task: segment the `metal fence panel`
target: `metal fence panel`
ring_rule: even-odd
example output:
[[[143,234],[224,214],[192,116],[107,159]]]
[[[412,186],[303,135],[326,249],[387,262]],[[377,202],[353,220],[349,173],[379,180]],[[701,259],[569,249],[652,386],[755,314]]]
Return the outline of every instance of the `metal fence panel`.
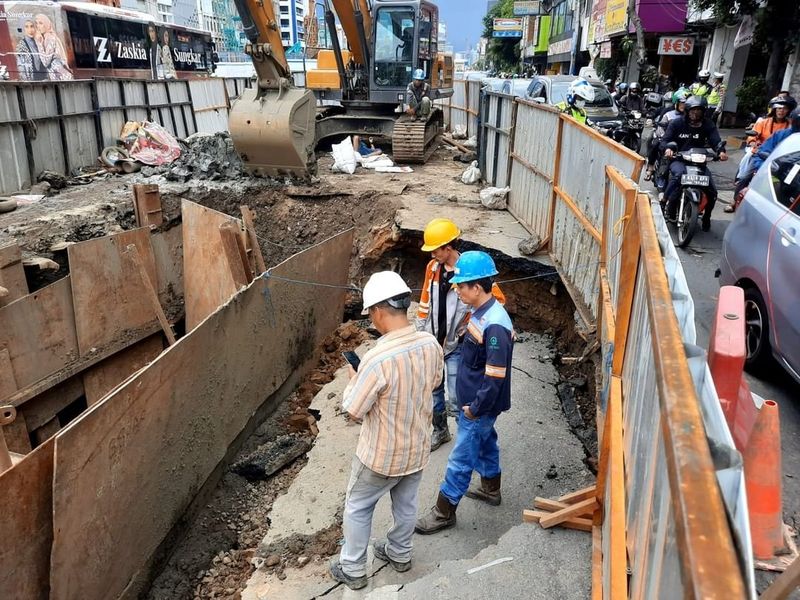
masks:
[[[606,219],[608,228],[605,240],[606,246],[606,262],[611,300],[615,307],[618,300],[620,270],[621,266],[621,249],[624,230],[630,225],[624,219],[626,207],[626,200],[623,190],[607,181],[608,205],[608,212]]]
[[[205,80],[194,80],[189,82],[191,98],[196,118],[198,132],[214,133],[222,131],[228,131],[228,105],[225,90],[225,85],[223,81],[218,79],[209,79]]]
[[[468,91],[468,129],[467,134],[470,138],[479,134],[479,117],[480,107],[481,89],[482,85],[480,81],[467,81]]]
[[[599,267],[601,260],[600,246],[597,240],[588,232],[572,210],[563,202],[557,202],[555,206],[554,224],[552,233],[551,256],[559,271],[575,302],[584,304],[578,308],[583,309],[581,314],[589,313],[594,320],[597,316],[597,300],[599,293]]]
[[[514,110],[514,98],[508,95],[490,92],[484,92],[482,107],[481,124],[483,130],[480,149],[481,165],[484,175],[484,180],[492,186],[503,188],[509,185],[509,168],[512,122]]]
[[[97,133],[94,118],[90,116],[64,118],[64,138],[66,142],[66,155],[69,171],[82,167],[95,164],[100,152],[97,142]]]
[[[51,170],[57,172],[64,172],[66,166],[60,126],[57,120],[37,121],[35,128],[35,136],[30,140],[35,168],[33,175],[37,177],[43,170]]]
[[[5,125],[0,122],[0,194],[14,192],[30,186],[31,182],[29,173],[28,160],[23,129],[21,125]]]
[[[531,230],[538,234],[542,240],[549,235],[550,209],[552,202],[559,117],[558,113],[522,102],[518,106],[516,117],[511,176],[508,204],[510,211]]]
[[[456,80],[454,83],[454,94],[451,99],[450,109],[451,117],[451,131],[455,131],[460,128],[466,133],[468,125],[467,112],[467,100],[466,96],[467,90],[467,82],[463,80]]]

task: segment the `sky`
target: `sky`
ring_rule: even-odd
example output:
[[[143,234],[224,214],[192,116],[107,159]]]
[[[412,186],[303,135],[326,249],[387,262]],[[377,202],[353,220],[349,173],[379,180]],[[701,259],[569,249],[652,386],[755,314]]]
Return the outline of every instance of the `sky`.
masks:
[[[446,23],[448,42],[453,45],[456,52],[464,51],[475,45],[478,41],[482,32],[482,19],[486,12],[486,0],[433,0],[439,7],[440,19]]]

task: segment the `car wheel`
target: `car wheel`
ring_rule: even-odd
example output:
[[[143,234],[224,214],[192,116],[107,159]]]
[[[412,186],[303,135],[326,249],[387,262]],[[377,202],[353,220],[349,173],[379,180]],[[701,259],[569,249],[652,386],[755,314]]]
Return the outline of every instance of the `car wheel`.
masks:
[[[774,365],[769,338],[769,319],[765,303],[761,294],[756,288],[747,288],[745,292],[745,338],[746,350],[745,369],[752,374],[762,374]]]

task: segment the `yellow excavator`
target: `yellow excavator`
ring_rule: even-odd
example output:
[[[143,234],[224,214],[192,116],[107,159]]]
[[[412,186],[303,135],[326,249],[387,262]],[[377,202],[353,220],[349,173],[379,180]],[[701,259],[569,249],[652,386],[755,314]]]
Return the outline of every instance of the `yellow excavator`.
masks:
[[[315,146],[324,140],[356,135],[391,138],[394,159],[401,162],[425,162],[436,148],[442,131],[443,117],[441,110],[434,108],[426,122],[414,120],[403,112],[406,89],[416,68],[424,70],[434,99],[452,96],[453,57],[438,53],[438,7],[427,0],[325,0],[325,19],[332,43],[332,50],[321,50],[317,58],[317,68],[306,73],[306,88],[295,88],[281,40],[281,34],[271,0],[235,0],[248,42],[244,51],[253,59],[258,84],[243,94],[232,109],[229,124],[234,145],[250,172],[263,175],[305,177],[315,169]],[[336,16],[349,48],[343,48],[338,33]]]

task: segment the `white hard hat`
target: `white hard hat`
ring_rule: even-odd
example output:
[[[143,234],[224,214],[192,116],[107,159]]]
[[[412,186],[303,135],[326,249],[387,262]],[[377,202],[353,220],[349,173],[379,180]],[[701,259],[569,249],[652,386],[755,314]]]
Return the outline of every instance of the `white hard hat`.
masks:
[[[724,78],[724,74],[720,72],[714,72],[713,75],[715,79],[722,79]]]
[[[400,296],[406,295],[410,296],[411,290],[399,274],[392,271],[384,271],[375,273],[370,277],[363,290],[363,306],[362,315],[367,315],[369,312],[369,308],[384,301]]]
[[[579,78],[571,84],[568,90],[568,101],[570,104],[574,103],[574,98],[579,97],[590,103],[595,100],[595,90],[585,79]]]
[[[703,69],[699,71],[698,76],[701,78],[707,78],[711,76],[711,72],[707,69]]]

